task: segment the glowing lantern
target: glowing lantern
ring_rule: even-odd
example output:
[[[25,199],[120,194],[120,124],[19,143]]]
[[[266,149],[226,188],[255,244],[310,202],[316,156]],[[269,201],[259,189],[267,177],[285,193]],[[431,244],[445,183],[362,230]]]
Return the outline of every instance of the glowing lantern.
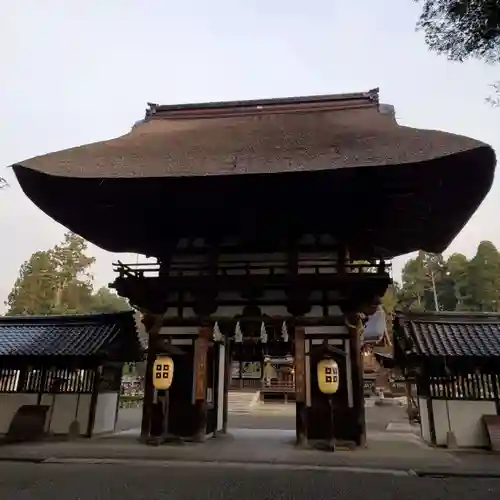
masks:
[[[171,385],[173,380],[174,370],[174,363],[171,357],[166,356],[157,358],[153,366],[153,384],[156,389],[161,390],[165,390],[169,389]]]
[[[325,394],[333,394],[337,392],[339,388],[339,371],[338,364],[332,359],[324,359],[318,362],[317,371],[318,385],[321,392]]]

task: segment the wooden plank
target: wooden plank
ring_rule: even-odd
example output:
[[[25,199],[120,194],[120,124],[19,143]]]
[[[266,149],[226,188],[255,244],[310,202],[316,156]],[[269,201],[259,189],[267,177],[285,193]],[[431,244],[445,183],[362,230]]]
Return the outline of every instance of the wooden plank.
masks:
[[[295,327],[295,384],[296,402],[305,402],[306,393],[305,388],[305,331],[303,327]]]
[[[339,314],[334,316],[306,317],[295,317],[294,321],[297,326],[345,326],[345,320],[343,315]],[[191,326],[198,327],[200,324],[200,319],[197,315],[192,317],[171,317],[163,319],[163,327],[174,327]],[[222,323],[230,321],[236,323],[233,317],[223,316],[214,316],[216,315],[210,317],[210,321],[214,324],[217,322]],[[290,321],[290,316],[273,316],[269,323],[280,324],[284,321]],[[245,315],[245,320],[249,322],[255,322],[259,325],[262,321],[262,316],[251,317]]]
[[[500,416],[496,415],[483,415],[483,421],[485,424],[489,439],[490,443],[491,450],[496,452],[500,451]]]
[[[195,340],[194,355],[194,374],[195,380],[194,401],[205,401],[206,394],[207,360],[207,353],[209,345],[209,341],[208,339],[211,333],[211,329],[208,327],[201,327],[199,331],[199,337]]]

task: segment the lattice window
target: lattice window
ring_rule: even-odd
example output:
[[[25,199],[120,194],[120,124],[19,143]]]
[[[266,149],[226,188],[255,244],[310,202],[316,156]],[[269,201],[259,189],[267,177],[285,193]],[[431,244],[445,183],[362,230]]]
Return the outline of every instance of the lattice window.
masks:
[[[485,401],[495,400],[500,392],[500,376],[495,374],[475,374],[458,375],[447,377],[431,377],[429,383],[429,394],[432,398],[439,399],[479,400],[487,400]]]
[[[95,374],[93,370],[49,369],[45,371],[40,368],[36,368],[21,370],[16,370],[4,368],[0,370],[0,392],[5,393],[71,393],[91,393],[93,388]]]

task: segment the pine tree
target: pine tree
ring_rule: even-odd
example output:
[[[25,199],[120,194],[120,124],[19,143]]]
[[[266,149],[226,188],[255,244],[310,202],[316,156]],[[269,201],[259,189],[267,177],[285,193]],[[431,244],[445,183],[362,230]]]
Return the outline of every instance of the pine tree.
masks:
[[[490,241],[484,241],[479,244],[475,257],[469,262],[467,285],[469,296],[468,306],[474,310],[493,312],[499,311],[500,307],[500,254],[495,246]]]
[[[51,257],[49,252],[40,251],[35,253],[22,265],[17,279],[12,290],[9,295],[6,304],[9,308],[7,314],[10,315],[45,315],[50,314],[54,311],[55,296],[55,292],[57,284],[57,270],[54,262]]]
[[[93,290],[93,277],[89,270],[96,259],[87,255],[88,244],[84,239],[73,233],[66,233],[62,242],[50,250],[36,252],[22,265],[17,279],[6,303],[8,307],[7,315],[31,315],[72,314],[96,312],[112,312],[130,309],[127,302],[105,287],[100,288],[94,295]]]

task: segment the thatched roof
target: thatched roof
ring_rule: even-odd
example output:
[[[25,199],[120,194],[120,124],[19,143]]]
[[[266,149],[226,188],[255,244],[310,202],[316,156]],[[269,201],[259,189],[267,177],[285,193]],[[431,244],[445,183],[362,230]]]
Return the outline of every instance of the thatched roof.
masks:
[[[146,120],[134,126],[130,132],[119,138],[72,148],[19,162],[15,166],[28,168],[51,175],[92,178],[165,177],[278,173],[392,165],[421,162],[487,146],[481,142],[465,137],[438,131],[415,129],[398,125],[393,114],[380,112],[377,92],[277,100],[173,106],[153,106],[147,112]]]
[[[158,255],[166,244],[181,237],[203,237],[237,233],[279,236],[280,230],[295,233],[328,233],[348,243],[353,255],[390,257],[419,249],[437,252],[444,250],[473,214],[491,186],[496,159],[492,147],[473,139],[443,132],[416,129],[397,125],[392,106],[378,105],[378,90],[364,93],[268,100],[167,106],[150,105],[144,120],[136,124],[129,133],[119,138],[53,153],[18,162],[14,169],[22,188],[29,198],[54,219],[94,243],[110,251]]]

